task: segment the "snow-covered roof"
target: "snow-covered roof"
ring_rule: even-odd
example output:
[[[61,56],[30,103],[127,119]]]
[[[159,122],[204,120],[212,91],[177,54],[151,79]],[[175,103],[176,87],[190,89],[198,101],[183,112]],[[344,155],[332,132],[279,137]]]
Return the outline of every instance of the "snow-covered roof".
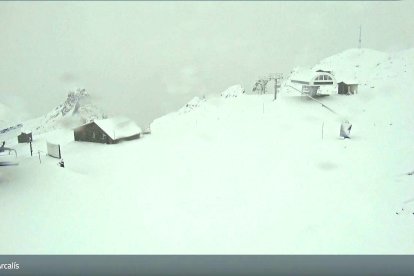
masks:
[[[134,122],[128,118],[121,116],[120,116],[110,118],[106,119],[96,120],[94,122],[104,131],[108,134],[111,139],[118,139],[128,137],[139,134],[142,132],[141,128]]]
[[[338,83],[342,82],[349,85],[354,84],[359,84],[359,82],[357,80],[353,79],[340,79],[339,78]]]
[[[318,73],[312,70],[303,68],[292,73],[291,77],[289,78],[292,80],[300,81],[304,81],[308,82],[318,74]]]

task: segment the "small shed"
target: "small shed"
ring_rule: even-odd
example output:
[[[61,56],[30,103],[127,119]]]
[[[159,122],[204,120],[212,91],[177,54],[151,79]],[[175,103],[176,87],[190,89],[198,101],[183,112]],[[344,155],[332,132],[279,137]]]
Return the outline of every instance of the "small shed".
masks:
[[[21,132],[21,134],[17,136],[18,140],[18,143],[28,143],[32,141],[32,132]]]
[[[97,143],[114,144],[118,143],[122,141],[126,141],[140,138],[142,132],[140,128],[133,121],[128,118],[124,117],[113,117],[108,119],[96,120],[86,124],[74,129],[74,140],[77,141],[93,142]]]
[[[338,83],[338,94],[343,94],[348,95],[357,94],[358,90],[358,83],[355,81],[342,81]]]

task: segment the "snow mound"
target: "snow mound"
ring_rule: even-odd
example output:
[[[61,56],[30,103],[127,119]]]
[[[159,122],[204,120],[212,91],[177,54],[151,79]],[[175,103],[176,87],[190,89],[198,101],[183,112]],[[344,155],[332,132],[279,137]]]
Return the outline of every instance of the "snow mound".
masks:
[[[244,94],[245,92],[244,88],[241,85],[237,84],[239,85],[234,85],[228,88],[224,91],[221,93],[221,97],[228,98],[233,98],[238,97]]]

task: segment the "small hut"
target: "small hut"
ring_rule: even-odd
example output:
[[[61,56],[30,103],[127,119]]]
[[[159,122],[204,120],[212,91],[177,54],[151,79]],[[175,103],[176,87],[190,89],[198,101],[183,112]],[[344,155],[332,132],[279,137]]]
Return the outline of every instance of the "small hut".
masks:
[[[355,81],[342,81],[338,83],[338,94],[342,94],[349,95],[357,94],[358,90],[358,83]]]
[[[32,141],[32,132],[21,132],[21,134],[17,136],[18,140],[18,143],[28,143]]]
[[[114,144],[118,143],[122,141],[126,141],[140,138],[142,132],[140,128],[134,122],[129,119],[125,117],[114,117],[112,118],[104,119],[91,122],[74,129],[74,140],[77,141],[93,142],[97,143]]]

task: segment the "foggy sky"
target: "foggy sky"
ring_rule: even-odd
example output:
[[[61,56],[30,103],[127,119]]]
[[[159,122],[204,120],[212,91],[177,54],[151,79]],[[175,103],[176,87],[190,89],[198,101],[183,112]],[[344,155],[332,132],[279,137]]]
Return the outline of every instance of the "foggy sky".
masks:
[[[68,90],[77,87],[85,87],[97,103],[112,114],[123,114],[131,117],[144,127],[155,118],[180,107],[195,96],[218,94],[229,86],[240,83],[249,91],[258,77],[275,72],[287,73],[295,66],[312,65],[321,59],[358,45],[359,25],[362,24],[362,47],[385,51],[395,51],[414,47],[414,5],[410,2],[191,2],[163,2],[0,2],[0,102],[11,105],[24,116],[38,116],[49,111],[64,100]]]

